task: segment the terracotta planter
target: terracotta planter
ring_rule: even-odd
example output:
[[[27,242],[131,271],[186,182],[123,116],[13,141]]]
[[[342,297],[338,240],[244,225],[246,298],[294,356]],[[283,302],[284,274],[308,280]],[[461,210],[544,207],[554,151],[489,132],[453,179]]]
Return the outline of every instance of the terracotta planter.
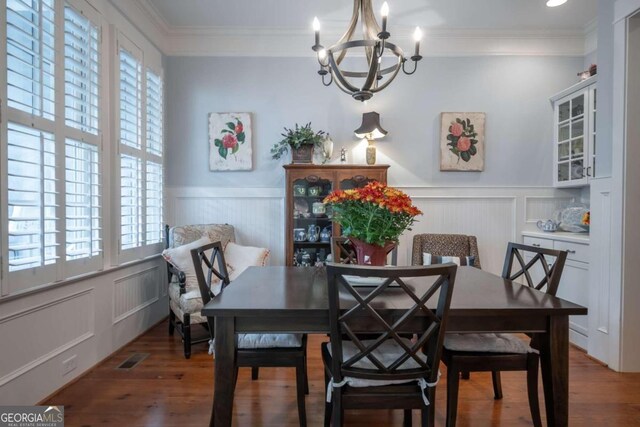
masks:
[[[387,255],[396,245],[394,242],[389,242],[384,246],[375,245],[367,243],[358,239],[352,238],[348,238],[353,244],[356,250],[357,261],[358,265],[385,266]]]
[[[292,148],[292,163],[308,163],[308,164],[312,163],[313,150],[314,146],[312,145],[303,145],[299,148]]]

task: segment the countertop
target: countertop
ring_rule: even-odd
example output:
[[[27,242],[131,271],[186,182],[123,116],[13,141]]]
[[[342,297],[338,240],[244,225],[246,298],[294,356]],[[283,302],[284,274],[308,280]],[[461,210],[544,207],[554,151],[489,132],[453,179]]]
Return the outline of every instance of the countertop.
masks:
[[[589,244],[590,240],[589,237],[589,233],[575,233],[559,231],[555,232],[546,232],[538,230],[526,230],[522,232],[523,237],[524,236],[547,239],[564,241],[569,242],[583,244]]]

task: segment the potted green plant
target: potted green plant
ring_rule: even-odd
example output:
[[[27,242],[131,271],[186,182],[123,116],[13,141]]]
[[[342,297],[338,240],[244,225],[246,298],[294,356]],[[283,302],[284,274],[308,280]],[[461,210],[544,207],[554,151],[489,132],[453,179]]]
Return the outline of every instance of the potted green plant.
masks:
[[[333,220],[341,226],[343,235],[349,238],[355,247],[359,264],[384,265],[387,253],[398,243],[400,235],[405,231],[411,229],[416,216],[423,214],[412,202],[411,198],[403,192],[397,189],[378,182],[373,181],[360,188],[344,190],[335,190],[322,201],[333,208]]]
[[[291,149],[292,155],[292,163],[312,163],[313,148],[322,144],[325,137],[325,131],[313,132],[310,122],[303,126],[296,124],[294,129],[284,128],[285,132],[281,134],[284,138],[275,144],[271,150],[272,158],[276,159],[280,158]]]

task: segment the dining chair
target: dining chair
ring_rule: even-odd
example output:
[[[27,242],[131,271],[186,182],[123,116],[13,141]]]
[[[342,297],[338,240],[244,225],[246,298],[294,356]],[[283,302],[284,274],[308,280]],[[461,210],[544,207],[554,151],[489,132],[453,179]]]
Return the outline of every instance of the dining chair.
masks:
[[[296,369],[296,383],[297,403],[300,426],[306,426],[305,394],[309,393],[307,373],[307,334],[248,334],[238,334],[237,341],[237,367],[252,367],[252,379],[257,379],[258,367],[292,367]],[[208,304],[215,297],[211,286],[220,286],[220,294],[230,283],[229,276],[221,242],[214,242],[190,250],[193,261],[200,291],[204,305]],[[211,317],[207,317],[208,328],[212,340],[215,340],[215,320]],[[238,370],[235,374],[237,382]]]
[[[529,344],[513,334],[497,334],[449,334],[445,339],[442,360],[447,367],[447,404],[446,427],[456,426],[457,406],[460,372],[491,372],[495,399],[502,399],[503,395],[501,386],[500,371],[527,371],[527,388],[530,410],[534,426],[541,426],[538,392],[538,375],[539,353],[536,335],[532,334]],[[567,255],[566,251],[553,250],[514,243],[509,243],[503,268],[502,277],[511,281],[524,278],[523,285],[555,296],[558,288]]]
[[[481,268],[480,258],[478,248],[476,236],[456,234],[428,234],[418,234],[414,236],[412,248],[412,265],[424,265],[424,254],[427,253],[431,255],[442,257],[449,257],[454,256],[462,259],[466,257],[474,257],[473,267]]]
[[[355,248],[349,240],[349,238],[344,236],[331,237],[331,248],[332,258],[334,263],[349,264],[357,264],[357,257]],[[397,246],[394,246],[390,253],[391,253],[391,265],[397,265]]]
[[[325,407],[325,425],[342,426],[345,409],[404,409],[404,425],[411,425],[411,409],[421,409],[421,426],[433,425],[435,414],[435,388],[440,374],[438,369],[457,268],[454,264],[412,267],[377,267],[328,263],[326,268],[328,285],[330,332],[330,342],[322,344],[321,350],[325,369],[326,400]],[[403,315],[390,319],[384,315],[387,299],[412,302]],[[428,326],[413,341],[402,337],[403,333],[414,332],[410,327],[414,322],[426,320]],[[435,310],[429,308],[426,303],[431,297],[438,298]],[[363,340],[357,335],[363,332],[376,334],[374,338]],[[367,286],[358,287],[358,282]]]

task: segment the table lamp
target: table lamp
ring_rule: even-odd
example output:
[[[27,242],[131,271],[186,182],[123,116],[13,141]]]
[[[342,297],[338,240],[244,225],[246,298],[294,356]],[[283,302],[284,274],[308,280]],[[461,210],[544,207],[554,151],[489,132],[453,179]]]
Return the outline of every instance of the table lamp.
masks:
[[[374,140],[384,137],[388,132],[382,128],[380,124],[380,115],[376,112],[368,112],[363,114],[362,125],[354,131],[355,135],[359,138],[366,138],[368,142],[368,146],[366,150],[366,161],[369,166],[375,164],[376,158],[376,149],[374,145]]]

